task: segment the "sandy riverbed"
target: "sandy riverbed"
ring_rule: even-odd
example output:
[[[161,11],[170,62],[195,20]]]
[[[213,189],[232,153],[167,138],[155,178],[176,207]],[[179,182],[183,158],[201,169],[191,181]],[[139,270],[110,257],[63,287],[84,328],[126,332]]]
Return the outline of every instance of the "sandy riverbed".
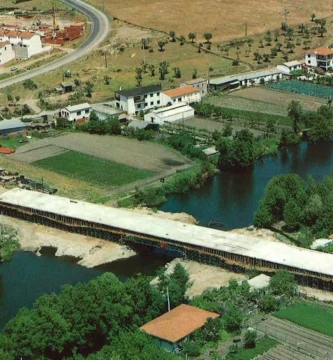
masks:
[[[241,281],[245,279],[245,274],[236,273],[230,272],[221,268],[192,261],[180,259],[175,259],[166,265],[166,274],[172,273],[177,263],[179,263],[186,269],[190,276],[190,281],[192,282],[192,286],[187,290],[186,295],[190,298],[199,295],[206,290],[215,288],[219,288],[222,286],[228,286],[229,280],[234,279],[238,281]],[[152,282],[153,286],[157,284],[157,277]]]

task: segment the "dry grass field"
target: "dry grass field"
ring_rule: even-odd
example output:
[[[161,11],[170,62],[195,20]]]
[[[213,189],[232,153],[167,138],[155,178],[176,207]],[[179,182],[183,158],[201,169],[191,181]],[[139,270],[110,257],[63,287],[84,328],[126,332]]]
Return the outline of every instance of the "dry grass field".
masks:
[[[289,103],[293,100],[299,101],[305,110],[314,111],[320,106],[328,102],[324,99],[303,95],[293,93],[293,94],[285,92],[279,91],[274,90],[262,87],[252,87],[250,88],[242,89],[234,92],[227,96],[227,98],[234,97],[237,102],[236,98],[240,98],[240,104],[243,99],[248,99],[253,101],[257,101],[261,104],[264,103],[268,103],[266,108],[267,112],[270,112],[270,108],[274,108],[277,106],[279,106],[283,112],[287,112],[287,108]],[[237,105],[232,106],[237,108]]]
[[[284,19],[284,9],[289,10],[288,21],[290,25],[308,22],[312,13],[316,14],[318,18],[330,16],[333,8],[330,3],[324,3],[319,1],[307,0],[235,0],[231,1],[219,0],[184,0],[180,1],[174,0],[165,1],[159,0],[114,0],[105,2],[105,9],[113,16],[138,24],[167,31],[174,30],[177,34],[186,36],[190,32],[198,33],[198,41],[202,41],[204,32],[212,32],[214,41],[222,41],[245,36],[245,23],[248,23],[248,35],[253,35],[271,29],[279,28],[281,23]],[[89,0],[89,2],[102,8],[103,0]]]
[[[20,147],[17,152],[9,156],[9,158],[24,162],[29,163],[51,157],[62,153],[67,150],[75,151],[102,159],[144,170],[161,173],[183,166],[191,162],[173,149],[149,142],[140,142],[137,140],[114,136],[103,136],[84,134],[77,134],[75,133],[62,136],[40,140]]]

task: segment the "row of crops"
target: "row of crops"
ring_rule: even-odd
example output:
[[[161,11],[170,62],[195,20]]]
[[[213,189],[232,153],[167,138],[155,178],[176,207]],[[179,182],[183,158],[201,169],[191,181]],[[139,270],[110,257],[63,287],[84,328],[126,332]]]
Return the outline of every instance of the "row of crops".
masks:
[[[311,83],[301,81],[293,80],[285,80],[287,81],[282,81],[274,83],[269,83],[265,84],[266,87],[278,90],[295,93],[309,96],[313,96],[328,99],[332,97],[333,99],[333,90],[332,88],[320,85],[316,85]]]

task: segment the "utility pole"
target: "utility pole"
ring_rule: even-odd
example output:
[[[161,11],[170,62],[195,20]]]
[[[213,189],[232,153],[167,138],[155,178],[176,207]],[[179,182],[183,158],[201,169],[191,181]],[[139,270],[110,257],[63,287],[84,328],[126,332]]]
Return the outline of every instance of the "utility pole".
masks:
[[[170,312],[170,302],[169,293],[168,286],[166,287],[167,291],[167,296],[168,308],[168,312]]]
[[[288,24],[288,19],[289,11],[286,9],[285,8],[283,13],[285,18],[285,23]]]
[[[105,50],[104,54],[105,68],[108,68],[107,57],[106,51]]]

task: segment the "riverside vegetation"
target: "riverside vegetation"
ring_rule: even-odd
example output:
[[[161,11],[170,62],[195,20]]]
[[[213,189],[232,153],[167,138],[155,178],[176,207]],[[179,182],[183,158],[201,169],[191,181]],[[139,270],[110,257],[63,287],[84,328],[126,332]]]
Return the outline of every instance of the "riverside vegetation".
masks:
[[[277,225],[287,232],[291,239],[298,245],[305,247],[310,247],[314,237],[321,238],[326,238],[333,233],[333,174],[327,175],[321,183],[316,183],[310,175],[305,182],[299,175],[293,174],[279,175],[271,179],[267,185],[264,194],[254,215],[254,225],[258,227],[272,228],[273,226]]]
[[[19,242],[17,236],[17,231],[11,227],[6,225],[2,225],[0,228],[0,262],[4,261],[8,261],[11,259],[13,252],[19,249]]]
[[[87,283],[74,286],[66,285],[62,287],[60,294],[43,295],[37,299],[32,309],[22,308],[16,316],[7,323],[0,334],[0,358],[4,360],[14,360],[22,358],[29,360],[93,360],[110,358],[120,360],[141,360],[151,359],[162,360],[183,359],[187,356],[196,357],[206,349],[216,347],[217,343],[239,333],[248,318],[259,310],[268,313],[293,303],[296,295],[296,283],[292,275],[279,270],[272,278],[266,293],[251,291],[246,280],[240,286],[235,280],[231,280],[228,286],[205,292],[189,301],[185,291],[191,286],[189,275],[181,265],[177,264],[172,274],[166,275],[163,269],[157,272],[159,283],[155,288],[150,284],[151,278],[139,275],[122,283],[112,273],[107,273]],[[169,293],[171,309],[183,303],[219,313],[221,317],[214,320],[208,320],[203,328],[194,332],[188,341],[181,343],[179,356],[168,353],[157,347],[152,338],[140,331],[139,327],[167,311],[167,288]],[[268,349],[255,336],[244,333],[244,347],[232,348],[232,353],[243,353],[249,348],[251,355],[255,347],[258,355],[262,348]],[[221,359],[216,352],[214,358]]]

